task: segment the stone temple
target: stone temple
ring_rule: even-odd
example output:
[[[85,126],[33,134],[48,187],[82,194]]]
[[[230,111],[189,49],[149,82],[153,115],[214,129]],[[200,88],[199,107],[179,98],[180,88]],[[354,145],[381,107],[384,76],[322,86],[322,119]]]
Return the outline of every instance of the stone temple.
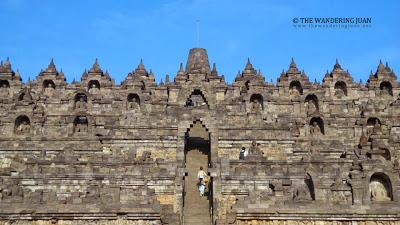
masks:
[[[84,72],[80,82],[67,83],[63,72],[56,69],[53,61],[33,80],[22,84],[19,72],[13,70],[8,59],[0,65],[0,224],[62,224],[79,225],[83,224],[186,225],[309,225],[341,225],[400,224],[400,111],[399,86],[396,76],[390,67],[381,63],[365,84],[354,81],[348,71],[337,62],[325,75],[322,82],[311,82],[292,60],[287,70],[281,73],[276,83],[265,82],[264,77],[248,60],[243,71],[238,73],[232,84],[225,83],[224,76],[218,74],[215,64],[210,66],[206,50],[201,48],[190,49],[186,68],[182,64],[172,82],[167,75],[164,81],[156,85],[154,76],[141,62],[118,86],[107,72],[102,70],[97,60],[89,70]],[[208,194],[200,197],[197,187],[197,172],[201,165],[209,175]],[[244,146],[249,154],[243,159],[239,159],[239,152]]]

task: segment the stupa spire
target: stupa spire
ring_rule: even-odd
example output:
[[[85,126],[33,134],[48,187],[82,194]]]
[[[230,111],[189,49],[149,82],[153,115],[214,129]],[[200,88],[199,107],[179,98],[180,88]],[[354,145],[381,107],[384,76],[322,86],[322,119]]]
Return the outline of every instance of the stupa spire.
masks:
[[[96,73],[102,73],[102,71],[98,62],[98,58],[95,58],[95,62],[94,63],[89,71],[89,72]]]
[[[210,68],[207,51],[203,48],[192,48],[189,52],[185,73],[195,73],[210,74]]]
[[[245,68],[245,70],[252,70],[253,68],[253,66],[250,61],[250,58],[247,58],[247,62]]]
[[[334,66],[334,70],[342,70],[342,68],[340,64],[339,65],[339,61],[336,57],[336,61]]]
[[[45,72],[50,73],[57,73],[57,71],[53,58],[51,58],[51,60],[46,70],[45,71]]]

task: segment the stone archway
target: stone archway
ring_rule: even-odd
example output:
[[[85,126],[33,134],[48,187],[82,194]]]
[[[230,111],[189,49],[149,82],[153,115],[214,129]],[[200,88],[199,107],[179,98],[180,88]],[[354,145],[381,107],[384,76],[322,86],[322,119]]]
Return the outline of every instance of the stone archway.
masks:
[[[208,108],[209,106],[207,100],[204,95],[199,89],[195,89],[190,95],[187,99],[185,105],[185,107],[189,107],[190,108],[194,107],[201,108]]]
[[[204,126],[200,120],[195,120],[190,126],[185,134],[184,155],[184,162],[185,168],[188,174],[185,178],[184,189],[183,207],[184,221],[184,225],[199,224],[210,224],[212,216],[212,179],[209,180],[207,186],[208,187],[205,196],[201,196],[198,187],[198,179],[197,175],[201,166],[206,173],[211,164],[211,136],[209,130]]]

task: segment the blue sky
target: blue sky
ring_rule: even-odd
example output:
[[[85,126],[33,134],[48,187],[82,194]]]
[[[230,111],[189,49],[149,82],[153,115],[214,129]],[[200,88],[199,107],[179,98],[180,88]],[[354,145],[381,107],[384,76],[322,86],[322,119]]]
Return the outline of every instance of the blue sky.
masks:
[[[343,68],[348,69],[357,82],[360,78],[365,82],[371,70],[375,71],[379,60],[387,61],[398,76],[400,69],[400,20],[398,14],[400,7],[399,1],[350,1],[346,0],[304,1],[235,1],[225,0],[139,1],[117,0],[113,1],[81,0],[58,1],[44,0],[0,0],[0,18],[2,25],[0,40],[0,59],[10,58],[14,69],[19,69],[24,81],[35,78],[41,69],[45,68],[53,56],[58,69],[62,68],[70,83],[74,77],[78,81],[85,68],[90,68],[97,56],[103,70],[107,69],[118,84],[134,69],[142,57],[147,69],[152,69],[158,82],[167,73],[174,77],[181,61],[185,64],[189,48],[196,47],[196,20],[199,20],[200,46],[207,49],[210,61],[217,63],[217,68],[220,74],[224,74],[227,81],[232,82],[238,70],[243,70],[248,56],[256,69],[260,68],[267,81],[276,80],[282,70],[287,68],[293,56],[299,68],[304,70],[311,80],[322,80],[324,74],[327,69],[331,70],[337,57]],[[336,28],[294,28],[292,20],[296,17],[372,17],[371,27],[346,29]]]

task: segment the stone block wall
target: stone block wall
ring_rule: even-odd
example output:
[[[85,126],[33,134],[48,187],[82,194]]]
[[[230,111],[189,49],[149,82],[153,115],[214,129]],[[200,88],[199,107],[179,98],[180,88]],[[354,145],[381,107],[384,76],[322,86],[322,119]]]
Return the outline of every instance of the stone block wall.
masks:
[[[22,84],[19,73],[13,70],[9,61],[0,65],[0,223],[33,224],[180,224],[182,220],[185,170],[185,136],[197,120],[203,126],[210,142],[210,173],[213,178],[212,209],[212,221],[217,224],[397,224],[400,216],[399,198],[400,102],[397,77],[389,66],[381,63],[365,84],[354,82],[350,74],[336,62],[331,72],[326,73],[322,82],[310,82],[306,74],[292,61],[288,69],[280,75],[276,83],[265,82],[264,76],[255,70],[249,60],[232,84],[226,83],[223,76],[218,74],[216,67],[210,68],[205,49],[193,49],[184,71],[182,64],[173,81],[167,77],[164,83],[156,84],[152,71],[148,72],[142,61],[120,85],[115,84],[110,75],[102,70],[97,60],[90,70],[84,72],[80,82],[67,83],[63,72],[57,70],[53,61],[32,81]],[[244,160],[239,160],[239,151],[244,146],[249,153]]]

